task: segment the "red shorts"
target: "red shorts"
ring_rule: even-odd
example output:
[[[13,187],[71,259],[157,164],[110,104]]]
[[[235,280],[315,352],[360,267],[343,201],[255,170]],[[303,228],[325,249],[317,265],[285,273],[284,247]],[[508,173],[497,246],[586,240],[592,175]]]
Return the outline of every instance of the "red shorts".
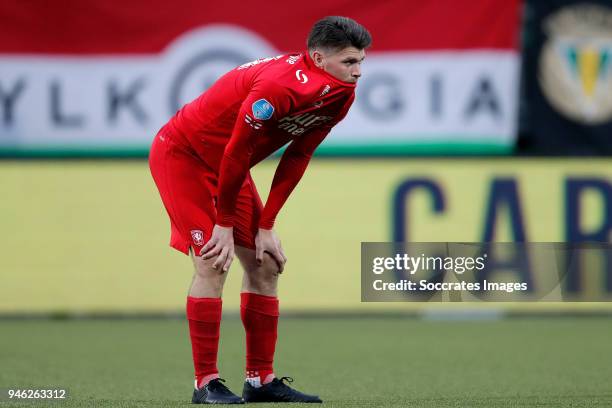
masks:
[[[149,164],[152,175],[171,222],[171,231],[170,246],[186,254],[193,248],[196,256],[202,247],[210,238],[216,219],[217,188],[218,174],[209,166],[189,147],[179,143],[173,138],[173,134],[164,126],[154,138],[149,157]],[[255,249],[254,239],[258,229],[258,224],[263,206],[249,172],[237,198],[234,231],[234,244]]]

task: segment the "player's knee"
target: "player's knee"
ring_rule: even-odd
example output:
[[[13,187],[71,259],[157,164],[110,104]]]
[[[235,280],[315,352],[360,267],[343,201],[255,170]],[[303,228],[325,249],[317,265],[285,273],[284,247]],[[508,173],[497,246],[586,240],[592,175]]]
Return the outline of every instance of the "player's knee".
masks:
[[[220,268],[214,269],[213,265],[215,261],[215,258],[207,259],[203,259],[199,257],[194,258],[195,272],[196,276],[200,278],[207,279],[217,279],[223,281],[227,272],[225,272]]]
[[[227,273],[212,268],[212,263],[204,262],[200,262],[196,264],[193,280],[190,289],[190,293],[194,291],[200,295],[205,295],[202,297],[221,297]]]
[[[280,269],[278,264],[273,257],[266,253],[264,253],[262,265],[259,266],[259,275],[261,275],[264,280],[268,281],[272,281],[276,282],[278,279],[280,273]]]
[[[259,292],[265,292],[277,289],[276,288],[280,270],[278,265],[274,259],[267,254],[264,254],[264,259],[262,264],[258,266],[254,266],[245,271],[247,274],[250,288]]]

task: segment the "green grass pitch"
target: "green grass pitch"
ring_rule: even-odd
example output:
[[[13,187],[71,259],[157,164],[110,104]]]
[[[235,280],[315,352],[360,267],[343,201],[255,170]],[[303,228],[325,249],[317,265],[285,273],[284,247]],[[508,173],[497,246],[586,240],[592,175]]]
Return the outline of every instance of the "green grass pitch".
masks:
[[[427,321],[405,318],[291,318],[281,319],[276,360],[276,374],[293,376],[296,380],[293,385],[300,390],[320,394],[327,407],[597,407],[612,406],[612,322],[605,318],[539,318],[490,321]],[[22,403],[21,406],[87,407],[177,407],[189,405],[193,382],[186,322],[181,320],[126,319],[122,320],[0,320],[0,387],[67,387],[70,393],[68,400],[54,404]],[[240,392],[243,380],[244,334],[238,317],[229,316],[223,321],[219,366],[231,389]],[[17,406],[14,402],[0,402],[0,405]]]

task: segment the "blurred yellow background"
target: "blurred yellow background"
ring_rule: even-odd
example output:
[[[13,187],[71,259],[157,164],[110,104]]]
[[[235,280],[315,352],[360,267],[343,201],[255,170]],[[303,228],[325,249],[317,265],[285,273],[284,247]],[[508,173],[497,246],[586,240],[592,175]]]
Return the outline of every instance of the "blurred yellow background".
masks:
[[[2,230],[0,266],[0,313],[37,312],[174,312],[182,310],[192,271],[190,259],[168,247],[169,223],[145,161],[5,161],[0,164],[0,182],[3,192],[0,208]],[[415,193],[407,202],[405,210],[409,217],[408,233],[411,241],[481,241],[491,180],[497,177],[509,177],[517,181],[528,241],[564,241],[564,181],[569,176],[595,177],[612,182],[612,161],[603,159],[580,160],[562,159],[470,159],[447,160],[435,159],[340,160],[320,159],[312,162],[304,178],[278,217],[277,228],[289,260],[280,282],[280,296],[283,309],[298,311],[327,310],[401,310],[438,306],[418,304],[361,304],[360,299],[360,242],[365,241],[390,241],[392,228],[392,197],[398,185],[405,180],[426,177],[442,188],[446,203],[445,213],[435,214],[431,212],[431,197],[425,192]],[[604,211],[603,198],[595,193],[584,194],[582,227],[587,230],[601,224]],[[238,309],[241,273],[239,263],[235,259],[224,293],[225,310]],[[264,200],[277,162],[271,159],[254,169],[253,174]],[[510,240],[510,225],[502,210],[498,220],[496,241]],[[565,304],[564,308],[606,308],[607,304]],[[498,304],[494,307],[523,307],[527,305]],[[560,307],[542,303],[538,308]]]

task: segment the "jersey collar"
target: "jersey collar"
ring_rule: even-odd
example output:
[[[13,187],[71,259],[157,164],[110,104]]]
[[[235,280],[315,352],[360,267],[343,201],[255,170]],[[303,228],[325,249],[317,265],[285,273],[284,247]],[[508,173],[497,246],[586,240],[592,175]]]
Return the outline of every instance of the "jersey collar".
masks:
[[[342,86],[352,88],[356,88],[356,83],[347,82],[339,79],[330,74],[321,68],[317,67],[309,54],[308,49],[304,53],[304,60],[306,65],[309,69],[311,71],[317,72],[321,75],[329,79]]]

